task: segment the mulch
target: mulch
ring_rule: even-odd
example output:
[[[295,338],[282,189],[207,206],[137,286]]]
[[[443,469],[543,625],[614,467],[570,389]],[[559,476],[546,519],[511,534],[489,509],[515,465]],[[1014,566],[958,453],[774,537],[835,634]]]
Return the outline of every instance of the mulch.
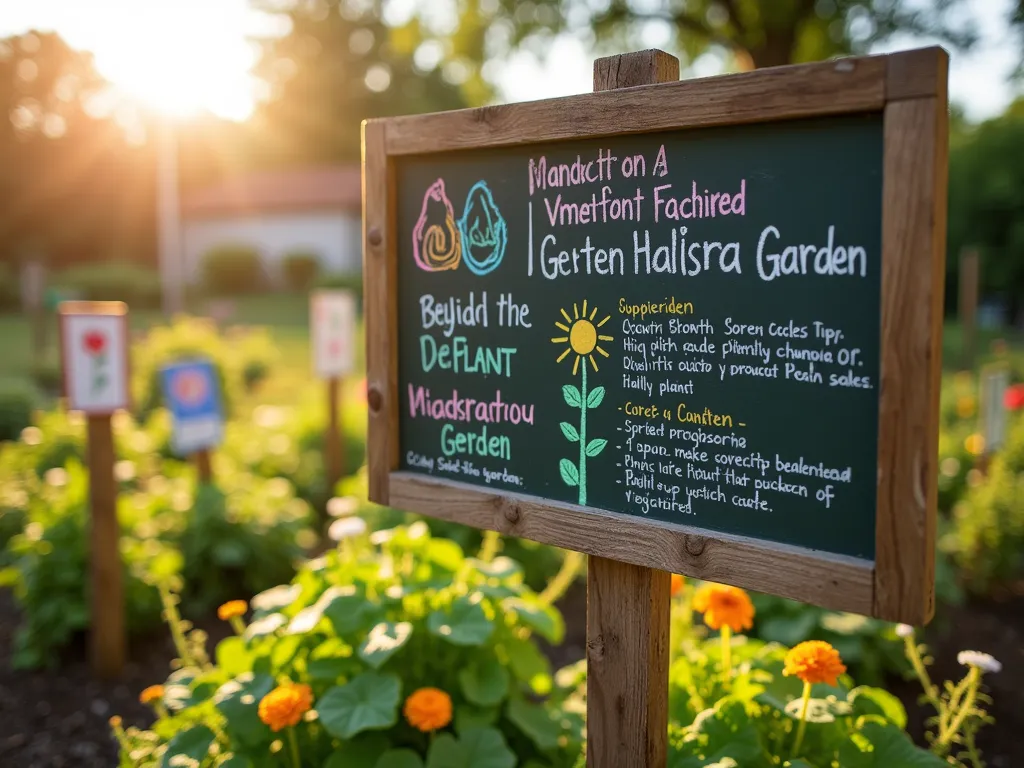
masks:
[[[110,735],[108,720],[115,713],[123,718],[125,725],[148,726],[153,720],[150,709],[137,701],[138,692],[147,686],[165,680],[175,650],[165,629],[134,641],[122,680],[102,683],[94,679],[88,664],[85,639],[79,638],[52,669],[32,671],[12,670],[10,661],[19,614],[12,594],[0,589],[0,765],[21,768],[111,768],[117,761],[117,747]],[[1024,594],[998,600],[982,601],[944,611],[945,622],[930,628],[925,638],[935,657],[933,679],[956,679],[963,672],[955,657],[963,648],[988,652],[1003,662],[1003,672],[986,678],[994,702],[990,710],[997,723],[983,730],[978,741],[990,768],[1021,768],[1024,764],[1024,647]],[[568,627],[563,645],[545,649],[555,668],[580,659],[585,654],[586,588],[577,582],[560,604]],[[924,722],[929,713],[917,704],[919,689],[914,681],[892,680],[889,687],[904,701],[910,717],[909,730],[919,744],[923,744]],[[227,631],[224,624],[213,619],[199,623],[218,640]]]

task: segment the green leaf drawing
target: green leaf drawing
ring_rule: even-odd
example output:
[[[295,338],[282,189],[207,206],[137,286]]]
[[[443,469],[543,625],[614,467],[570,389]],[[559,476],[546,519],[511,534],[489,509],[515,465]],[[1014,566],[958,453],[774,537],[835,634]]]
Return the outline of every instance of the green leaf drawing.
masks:
[[[585,453],[587,457],[594,457],[601,453],[607,444],[607,440],[602,438],[595,438],[587,444]]]
[[[559,467],[562,479],[569,487],[576,487],[579,483],[579,473],[577,467],[568,459],[562,458]]]
[[[597,386],[587,396],[587,409],[593,409],[599,406],[603,400],[605,395],[605,388],[602,386]]]
[[[561,422],[559,425],[564,436],[571,442],[579,442],[579,434],[576,428],[568,422]]]
[[[567,404],[572,407],[580,407],[582,403],[582,396],[579,390],[574,385],[568,384],[562,387],[563,396]]]

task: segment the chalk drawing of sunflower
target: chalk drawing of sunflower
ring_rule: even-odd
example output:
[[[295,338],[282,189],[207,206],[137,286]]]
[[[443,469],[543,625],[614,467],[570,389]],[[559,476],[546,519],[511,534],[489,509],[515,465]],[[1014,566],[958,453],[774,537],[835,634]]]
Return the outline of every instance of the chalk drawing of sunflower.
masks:
[[[578,457],[575,461],[567,458],[560,459],[559,471],[563,480],[568,486],[578,488],[578,503],[584,506],[587,502],[587,460],[598,456],[606,446],[608,440],[601,438],[587,438],[587,413],[600,405],[605,395],[605,388],[600,385],[588,391],[587,372],[587,359],[595,372],[599,371],[594,352],[608,359],[609,353],[600,346],[600,342],[612,342],[612,336],[600,334],[599,329],[609,321],[610,315],[595,323],[598,313],[597,307],[591,307],[588,316],[588,302],[584,300],[581,307],[574,302],[571,317],[565,309],[559,309],[565,322],[555,321],[556,327],[566,335],[551,338],[551,343],[567,345],[555,362],[561,362],[574,352],[572,376],[580,375],[580,388],[568,383],[562,387],[563,398],[568,406],[579,410],[578,426],[563,420],[559,426],[565,438],[571,443],[578,444]]]
[[[610,315],[606,315],[600,322],[594,322],[598,312],[597,307],[592,307],[588,318],[587,314],[588,306],[587,300],[583,300],[582,309],[574,302],[573,307],[573,317],[564,309],[559,309],[566,323],[556,322],[556,327],[568,335],[550,338],[552,343],[561,344],[569,344],[555,362],[560,362],[574,352],[576,356],[573,365],[573,375],[577,374],[581,358],[588,358],[595,372],[599,369],[593,353],[596,352],[605,358],[609,357],[608,352],[599,345],[601,341],[609,342],[613,340],[611,336],[600,334],[598,330],[610,320]],[[584,374],[586,368],[584,363]]]

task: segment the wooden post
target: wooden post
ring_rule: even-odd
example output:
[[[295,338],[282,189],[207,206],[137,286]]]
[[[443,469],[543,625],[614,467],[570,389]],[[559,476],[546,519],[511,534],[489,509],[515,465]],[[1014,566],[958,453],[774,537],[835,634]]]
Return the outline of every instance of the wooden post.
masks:
[[[338,376],[331,376],[327,381],[328,424],[325,439],[325,452],[326,470],[329,487],[329,492],[333,495],[335,486],[342,477],[344,460],[344,443],[341,433],[339,407],[339,399],[342,387],[342,378]]]
[[[100,678],[109,679],[119,676],[124,663],[126,647],[121,559],[119,552],[119,527],[116,514],[117,491],[114,476],[114,452],[111,416],[107,414],[91,414],[87,417],[88,431],[88,459],[90,482],[90,512],[91,538],[90,553],[92,626],[91,645],[91,659],[93,670]]]
[[[978,250],[971,248],[963,248],[960,255],[959,272],[959,299],[958,314],[961,326],[962,352],[962,366],[968,368],[972,366],[976,349],[976,317],[978,301],[979,283],[979,259]]]
[[[211,457],[209,449],[201,449],[194,454],[199,482],[203,484],[208,484],[212,482],[212,474]]]
[[[667,759],[668,677],[670,621],[670,573],[599,557],[588,558],[587,649],[588,679],[587,728],[587,768],[664,768]],[[599,91],[679,80],[679,63],[677,58],[656,49],[598,59],[594,65],[594,91]]]

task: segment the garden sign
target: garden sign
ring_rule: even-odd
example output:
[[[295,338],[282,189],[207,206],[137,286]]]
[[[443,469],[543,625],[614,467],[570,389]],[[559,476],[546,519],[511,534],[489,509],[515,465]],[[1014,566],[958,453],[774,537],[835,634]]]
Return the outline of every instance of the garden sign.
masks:
[[[663,765],[670,571],[892,620],[925,624],[933,613],[937,431],[946,193],[946,54],[930,49],[678,82],[678,61],[659,50],[597,60],[593,95],[364,122],[365,289],[370,420],[370,497],[380,503],[588,553],[588,766]]]
[[[116,410],[130,408],[128,308],[123,302],[64,301],[58,305],[61,358],[63,373],[63,392],[69,409],[84,412],[86,416],[90,511],[90,586],[91,594],[90,651],[93,670],[102,677],[113,678],[119,674],[124,663],[126,643],[121,559],[119,549],[119,527],[116,515],[117,487],[114,478],[115,454],[111,418]]]

